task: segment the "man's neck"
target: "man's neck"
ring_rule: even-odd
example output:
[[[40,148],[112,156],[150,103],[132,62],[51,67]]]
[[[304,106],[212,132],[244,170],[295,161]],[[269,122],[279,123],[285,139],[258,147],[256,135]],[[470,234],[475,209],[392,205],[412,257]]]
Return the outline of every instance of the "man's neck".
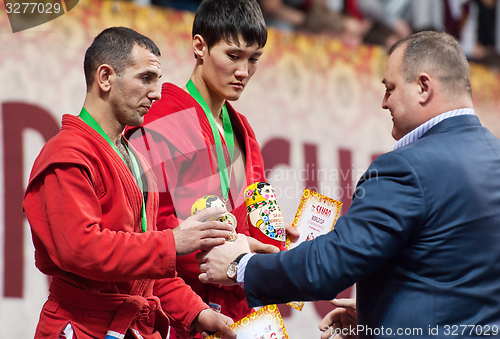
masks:
[[[454,95],[443,93],[438,93],[435,99],[424,109],[427,113],[423,122],[427,121],[443,113],[458,109],[469,108],[473,108],[473,104],[472,99],[469,94],[464,92],[460,95]]]
[[[216,122],[220,123],[222,121],[221,112],[222,108],[225,103],[225,99],[221,98],[210,89],[201,78],[202,77],[197,77],[194,72],[191,79],[205,101]]]
[[[121,137],[125,127],[121,125],[119,121],[115,118],[111,112],[111,110],[106,108],[101,105],[95,104],[87,98],[84,103],[84,107],[104,131],[114,145],[118,147],[121,143]]]

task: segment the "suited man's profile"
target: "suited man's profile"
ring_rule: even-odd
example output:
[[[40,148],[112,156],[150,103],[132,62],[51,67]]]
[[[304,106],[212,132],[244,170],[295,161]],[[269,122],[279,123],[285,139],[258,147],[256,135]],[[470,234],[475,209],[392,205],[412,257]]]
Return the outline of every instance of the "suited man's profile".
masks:
[[[243,285],[249,305],[254,306],[292,301],[329,300],[354,283],[357,287],[358,338],[429,337],[448,338],[452,335],[498,335],[500,322],[500,181],[495,179],[500,176],[500,140],[481,124],[474,112],[469,77],[469,66],[463,51],[453,37],[446,33],[423,31],[401,40],[391,48],[383,80],[386,89],[381,107],[390,111],[393,122],[392,136],[397,141],[392,150],[376,159],[358,182],[356,192],[363,191],[364,196],[355,196],[348,212],[338,220],[334,230],[311,241],[305,242],[290,251],[273,254],[245,254],[238,263],[237,283]],[[199,256],[201,282],[233,284],[226,274],[226,267],[243,252],[250,252],[242,235],[234,243],[227,243]],[[368,173],[379,173],[375,178]]]

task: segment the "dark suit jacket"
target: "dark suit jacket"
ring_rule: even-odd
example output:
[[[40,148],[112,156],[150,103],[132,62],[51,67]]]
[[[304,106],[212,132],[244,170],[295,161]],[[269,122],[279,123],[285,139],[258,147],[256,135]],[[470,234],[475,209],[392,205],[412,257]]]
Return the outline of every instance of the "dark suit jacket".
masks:
[[[429,331],[437,328],[441,337],[450,338],[453,333],[465,336],[472,330],[459,325],[484,325],[478,333],[485,334],[488,324],[490,337],[494,334],[492,325],[500,326],[500,140],[483,127],[475,115],[465,115],[447,119],[434,126],[418,140],[404,147],[382,155],[374,161],[359,182],[349,211],[339,219],[333,231],[312,241],[304,243],[291,251],[268,255],[255,255],[248,263],[245,274],[245,290],[250,306],[300,300],[324,300],[333,298],[344,289],[357,282],[358,323],[366,328],[361,337],[398,337],[397,329],[421,329],[422,333],[414,332],[414,337],[429,337]]]

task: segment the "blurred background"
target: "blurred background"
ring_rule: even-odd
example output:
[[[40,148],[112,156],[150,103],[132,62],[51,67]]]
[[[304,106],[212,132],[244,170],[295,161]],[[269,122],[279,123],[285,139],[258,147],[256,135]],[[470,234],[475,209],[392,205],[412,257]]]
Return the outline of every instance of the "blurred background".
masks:
[[[499,74],[500,28],[498,20],[500,5],[498,0],[259,0],[269,28],[269,38],[258,70],[235,107],[249,119],[263,152],[267,179],[275,188],[285,221],[292,221],[305,187],[343,202],[341,214],[347,212],[357,180],[377,156],[390,150],[394,141],[391,136],[391,115],[380,107],[385,88],[381,83],[387,57],[386,50],[397,40],[419,30],[445,30],[458,39],[471,63],[471,79],[475,109],[482,123],[500,138]],[[62,114],[79,114],[86,92],[83,70],[83,54],[96,35],[109,26],[127,26],[153,39],[161,50],[163,80],[184,86],[194,66],[194,58],[191,49],[191,26],[199,0],[138,0],[134,1],[54,0],[64,6],[61,14],[40,25],[13,33],[14,24],[30,25],[17,17],[8,16],[6,1],[0,12],[0,338],[32,338],[41,308],[48,294],[48,279],[35,268],[30,230],[21,207],[24,191],[34,159],[46,141],[59,131]],[[290,339],[319,338],[318,322],[331,308],[327,302],[306,303],[301,312],[284,305],[279,305]],[[340,295],[348,297],[354,295],[351,287]]]

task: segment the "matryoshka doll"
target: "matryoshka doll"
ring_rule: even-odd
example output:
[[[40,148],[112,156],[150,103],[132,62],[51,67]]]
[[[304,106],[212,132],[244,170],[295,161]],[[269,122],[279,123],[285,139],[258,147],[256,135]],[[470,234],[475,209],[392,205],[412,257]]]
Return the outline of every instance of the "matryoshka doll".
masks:
[[[269,183],[263,182],[256,182],[247,187],[245,194],[245,202],[247,213],[250,235],[261,242],[277,246],[282,250],[286,249],[285,245],[286,239],[285,229],[282,215],[278,205],[274,188]]]
[[[219,206],[225,208],[225,203],[217,196],[213,195],[209,195],[203,197],[199,199],[192,205],[191,210],[191,215],[195,215],[199,211],[208,208]],[[233,234],[226,240],[231,241],[236,240],[237,236],[236,229],[237,221],[234,215],[228,212],[227,212],[220,217],[207,219],[206,221],[219,220],[217,221],[226,222],[233,227]]]

